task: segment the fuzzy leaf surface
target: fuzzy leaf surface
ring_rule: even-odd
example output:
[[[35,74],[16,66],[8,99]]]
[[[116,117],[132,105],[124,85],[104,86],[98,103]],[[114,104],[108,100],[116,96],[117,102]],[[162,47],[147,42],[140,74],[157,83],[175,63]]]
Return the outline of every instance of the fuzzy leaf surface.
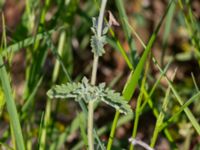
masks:
[[[98,26],[97,25],[98,23],[96,18],[92,18],[93,27],[92,25],[91,29],[94,35],[91,38],[91,42],[92,52],[97,56],[102,56],[105,52],[104,46],[106,43],[106,35],[105,35],[108,31],[109,27],[110,26],[104,23],[103,27],[102,34],[101,36],[98,36],[97,31]]]
[[[97,86],[90,85],[87,78],[83,78],[82,81],[83,82],[73,83],[66,83],[68,84],[57,85],[48,91],[47,94],[50,98],[59,98],[63,99],[70,98],[74,99],[76,101],[83,101],[87,103],[90,101],[101,101],[120,111],[120,112],[125,114],[130,113],[132,112],[131,108],[121,95],[120,93],[116,92],[113,90],[105,87],[105,83],[102,83]]]

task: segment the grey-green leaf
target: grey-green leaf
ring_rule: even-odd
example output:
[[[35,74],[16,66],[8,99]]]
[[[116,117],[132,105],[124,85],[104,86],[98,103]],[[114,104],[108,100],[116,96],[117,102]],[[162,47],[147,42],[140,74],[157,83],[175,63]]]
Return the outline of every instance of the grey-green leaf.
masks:
[[[130,106],[124,98],[125,97],[122,97],[120,93],[116,92],[115,91],[108,88],[107,87],[104,91],[105,94],[104,97],[101,98],[101,102],[102,101],[109,105],[117,110],[119,110],[119,112],[126,114],[131,113],[132,111]]]
[[[64,99],[65,98],[70,98],[75,96],[71,93],[73,92],[80,87],[80,83],[66,83],[68,84],[57,85],[51,89],[47,92],[48,97],[53,98],[60,98]]]
[[[106,43],[106,37],[104,36],[98,37],[97,35],[93,35],[91,38],[91,42],[92,52],[97,56],[101,56],[105,53],[104,46]]]
[[[94,85],[89,84],[88,79],[84,77],[81,83],[70,83],[59,85],[57,85],[48,91],[47,94],[50,98],[63,98],[61,99],[68,98],[72,98],[76,101],[83,101],[87,103],[90,101],[102,101],[114,108],[118,110],[122,113],[126,114],[132,112],[131,108],[121,95],[120,93],[116,92],[113,90],[105,87],[105,83],[102,83],[97,86],[92,86]]]

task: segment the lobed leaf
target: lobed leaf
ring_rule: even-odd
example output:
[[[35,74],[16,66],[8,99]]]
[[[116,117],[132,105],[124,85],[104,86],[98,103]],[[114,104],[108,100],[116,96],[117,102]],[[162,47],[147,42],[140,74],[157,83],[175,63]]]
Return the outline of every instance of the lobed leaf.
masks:
[[[52,99],[53,98],[62,98],[62,99],[66,98],[70,98],[72,96],[72,92],[76,90],[80,85],[81,84],[75,83],[66,83],[68,84],[57,85],[51,89],[47,92],[48,97]]]
[[[115,91],[108,88],[106,88],[104,92],[105,94],[104,98],[103,96],[101,100],[102,101],[111,106],[112,107],[113,107],[120,112],[126,114],[131,113],[132,111],[130,107],[130,105],[128,105],[127,100],[126,102],[123,96],[122,97],[120,93],[115,92]]]
[[[91,29],[94,35],[91,38],[91,43],[92,51],[94,54],[94,55],[98,56],[102,56],[105,52],[104,46],[106,43],[106,38],[105,34],[109,31],[107,30],[111,27],[107,24],[104,24],[102,32],[102,36],[98,36],[97,31],[98,26],[97,23],[98,25],[97,19],[93,17],[92,19],[93,27],[92,25]]]
[[[88,79],[84,77],[81,83],[70,83],[59,85],[57,85],[48,91],[47,94],[50,98],[63,98],[61,99],[68,98],[72,98],[76,101],[83,101],[87,103],[89,103],[89,101],[102,101],[114,108],[118,110],[122,113],[126,114],[131,112],[131,108],[121,95],[120,93],[116,92],[115,91],[105,87],[105,83],[102,83],[97,86],[92,86],[94,85],[89,84]]]

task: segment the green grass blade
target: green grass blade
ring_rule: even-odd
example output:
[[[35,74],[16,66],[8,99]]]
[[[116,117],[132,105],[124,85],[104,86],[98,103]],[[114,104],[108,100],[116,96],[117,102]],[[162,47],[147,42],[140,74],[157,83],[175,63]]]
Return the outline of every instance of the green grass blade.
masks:
[[[139,62],[136,67],[135,72],[131,71],[129,78],[127,81],[125,86],[123,90],[123,96],[125,100],[129,101],[133,94],[138,83],[138,81],[140,77],[149,53],[157,36],[159,30],[162,24],[164,19],[167,14],[170,7],[173,1],[171,1],[168,6],[167,11],[166,9],[165,13],[161,19],[156,29],[150,38],[150,39]],[[117,121],[115,121],[112,126],[111,133],[111,135],[109,136],[113,137],[114,135]],[[111,150],[112,140],[110,137],[109,139],[111,142],[108,142],[107,150]],[[118,113],[120,112],[116,112],[116,113],[114,120],[118,120]],[[127,27],[128,29],[128,26]]]
[[[197,92],[199,92],[199,88],[196,81],[193,73],[191,73],[191,75],[195,88]]]
[[[78,124],[80,129],[80,134],[82,138],[82,139],[84,142],[85,146],[89,145],[88,144],[87,133],[85,132],[86,126],[86,122],[84,120],[86,119],[85,115],[84,117],[80,117],[80,115],[77,116],[79,116],[79,120]]]
[[[132,54],[135,55],[133,59],[133,66],[135,66],[137,62],[136,58],[138,57],[135,44],[134,40],[133,40],[131,31],[127,26],[125,22],[127,21],[128,23],[128,18],[127,16],[124,7],[125,9],[124,5],[124,1],[120,0],[116,0],[115,2],[118,10],[119,12],[119,16],[122,23],[122,27],[124,31],[126,39],[127,40]]]
[[[106,149],[103,143],[99,138],[96,130],[93,130],[94,136],[96,139],[98,144],[98,148],[100,148],[102,150],[106,150]]]
[[[196,99],[197,101],[200,96],[200,92],[198,92],[198,93],[191,97],[187,102],[182,105],[178,111],[179,112],[177,112],[169,119],[164,123],[163,124],[160,129],[161,131],[164,127],[165,128],[171,124],[169,123],[172,123],[175,119],[175,117],[176,119],[181,112],[182,114],[182,110],[183,112],[185,108],[186,108],[192,103],[193,103]]]
[[[159,113],[158,118],[157,118],[154,130],[153,135],[151,139],[150,147],[151,145],[152,149],[155,145],[160,131],[161,130],[159,130],[161,126],[163,123],[163,121],[165,117],[165,112],[166,112],[168,108],[169,98],[170,90],[171,90],[169,86],[168,86],[167,90],[165,94],[165,96],[162,103],[162,109]],[[172,77],[172,81],[174,79],[177,69],[176,71],[176,68]]]
[[[168,40],[169,35],[170,33],[172,21],[174,13],[176,7],[176,3],[174,3],[176,2],[172,3],[171,8],[170,6],[169,12],[166,17],[165,30],[164,29],[163,40],[163,44],[162,42],[163,47],[166,47]]]
[[[0,76],[2,87],[2,88],[4,91],[7,109],[10,117],[11,125],[12,125],[14,134],[18,149],[21,150],[25,150],[24,142],[22,132],[20,123],[18,115],[17,110],[12,93],[11,87],[9,82],[9,78],[4,65],[2,64],[4,63],[1,54],[0,56]]]
[[[57,52],[59,56],[63,56],[63,54],[66,38],[66,31],[62,31],[60,34],[58,48]],[[55,83],[57,79],[58,75],[60,72],[60,64],[58,60],[56,60],[53,72],[52,78],[52,82]],[[68,81],[70,81],[69,78],[69,76],[68,79]],[[68,77],[69,75],[67,74]]]
[[[200,135],[200,126],[198,122],[188,107],[186,107],[185,109],[184,107],[184,112],[185,112],[188,118],[199,135]],[[164,76],[171,89],[180,105],[182,106],[184,102],[183,101],[174,87],[172,83],[165,74]],[[155,59],[154,60],[153,58],[154,62],[158,68],[161,73],[164,71],[160,68],[160,67]]]
[[[159,78],[157,79],[150,92],[149,93],[149,97],[151,97],[159,83],[160,83],[160,81],[162,78],[164,74],[160,74]],[[151,104],[153,107],[153,101],[152,103],[151,99],[147,98],[143,104],[142,105],[140,109],[141,113],[145,107],[147,103]],[[167,65],[166,65],[164,69],[164,73],[166,73],[171,63],[171,61],[169,61]]]
[[[26,112],[29,107],[30,109],[30,105],[31,105],[35,95],[37,93],[38,89],[42,82],[43,78],[42,76],[37,83],[35,87],[30,95],[23,106],[21,110],[23,114],[24,113]]]
[[[168,44],[168,38],[171,30],[171,26],[174,14],[175,9],[176,7],[176,3],[174,3],[176,2],[172,3],[172,5],[169,10],[169,12],[166,17],[165,27],[163,36],[162,45],[163,48],[161,56],[161,66],[163,66],[164,62],[164,58],[166,49]]]
[[[70,125],[71,126],[66,127],[64,132],[61,133],[57,139],[53,141],[53,142],[50,146],[50,150],[61,149],[61,146],[65,143],[66,139],[69,135],[74,133],[79,127],[79,121],[80,119],[78,118],[85,118],[86,115],[82,112],[81,113],[80,112],[72,122]],[[84,146],[84,141],[83,144]]]
[[[188,33],[190,37],[191,42],[194,48],[194,51],[196,55],[195,55],[198,60],[199,66],[200,64],[200,53],[199,48],[200,50],[200,45],[199,41],[200,37],[199,31],[200,31],[199,25],[197,21],[193,15],[192,12],[191,8],[191,4],[187,2],[186,1],[186,5],[184,1],[179,0],[179,5],[182,11],[182,15],[184,19],[186,27],[188,31]]]
[[[114,137],[115,133],[115,128],[116,130],[118,119],[119,121],[120,112],[117,110],[115,114],[115,116],[112,124],[111,131],[110,133],[108,142],[107,147],[106,149],[109,150],[111,150]]]
[[[61,56],[60,55],[57,51],[55,46],[49,41],[48,43],[47,43],[49,47],[50,47],[53,54],[56,58],[57,62],[59,62],[59,64],[60,64],[63,71],[66,76],[68,81],[71,82],[72,82],[72,80],[70,76],[70,74],[66,68],[63,61],[62,60]],[[55,80],[54,78],[55,78],[54,76],[52,80],[56,81]],[[55,74],[53,75],[57,75],[59,74]],[[56,65],[55,67],[57,67]]]
[[[6,104],[7,110],[9,114],[10,123],[11,129],[12,132],[13,130],[13,133],[15,141],[12,142],[15,143],[16,143],[19,150],[25,150],[25,146],[23,138],[22,131],[18,114],[16,105],[14,100],[10,83],[10,79],[5,67],[4,60],[3,62],[3,57],[0,53],[0,79],[4,95]],[[4,19],[4,17],[2,14],[2,29],[4,34],[3,37],[3,41],[4,47],[5,49],[7,44],[6,41],[6,31]],[[1,53],[2,48],[2,46],[0,50]]]
[[[1,55],[4,56],[8,53],[13,52],[17,52],[21,49],[29,46],[33,44],[35,44],[33,43],[37,40],[45,39],[43,38],[47,37],[47,34],[52,34],[55,30],[56,29],[52,29],[52,30],[42,33],[37,34],[35,37],[31,37],[27,38],[26,39],[16,43],[9,46],[5,49],[2,51]]]
[[[1,83],[0,86],[0,117],[2,116],[3,108],[4,110],[5,102],[4,93],[1,87]]]
[[[147,91],[144,90],[144,92],[143,90],[145,98],[149,105],[149,106],[152,110],[155,117],[158,118],[159,112],[154,106],[153,108],[153,101],[150,96],[147,92]],[[164,131],[165,135],[170,142],[171,142],[174,149],[177,149],[173,139],[170,133],[167,129],[164,129]]]
[[[40,148],[42,143],[41,144],[42,132],[44,121],[44,113],[43,111],[41,116],[39,129],[38,138],[37,143],[38,141],[37,149],[39,149]]]
[[[127,64],[129,68],[129,69],[133,70],[133,66],[130,60],[125,51],[120,42],[116,37],[114,31],[110,29],[110,32],[113,39],[113,42],[111,39],[107,38],[107,41],[109,44],[110,45],[114,48],[117,48],[120,52],[122,55],[122,56]]]
[[[142,111],[146,104],[148,101],[148,103],[150,107],[153,111],[154,114],[157,119],[158,115],[158,111],[157,109],[153,107],[153,103],[150,97],[150,96],[145,89],[141,91],[144,92],[146,98],[145,98],[146,100],[141,107],[140,111]],[[127,26],[131,29],[132,29],[133,35],[134,33],[136,37],[140,42],[145,49],[146,49],[146,46],[142,40],[132,27],[131,27],[127,21],[125,21]],[[168,140],[171,142],[174,149],[177,149],[175,143],[174,145],[174,141],[172,137],[167,129],[165,129],[164,132]],[[163,74],[159,77],[161,78],[157,80],[152,89],[150,92],[151,96],[154,91],[156,87],[160,81],[160,80],[163,75]],[[166,68],[165,72],[167,70],[168,66],[170,63],[166,66],[165,70]]]
[[[131,100],[130,99],[132,96],[138,83],[138,81],[141,75],[142,71],[144,67],[144,65],[147,59],[147,57],[154,43],[157,36],[159,30],[166,15],[167,14],[170,7],[173,1],[171,1],[166,11],[165,12],[165,13],[159,23],[156,29],[152,35],[151,36],[149,41],[139,62],[136,67],[135,71],[133,72],[131,72],[131,74],[128,80],[128,84],[125,87],[123,91],[123,95],[125,95],[125,97],[123,97],[127,100]]]
[[[138,97],[136,106],[135,115],[134,123],[133,127],[132,134],[131,138],[135,139],[136,137],[137,132],[138,128],[139,120],[141,114],[140,112],[142,111],[140,111],[143,98],[144,98],[144,92],[143,92],[145,89],[147,75],[149,68],[149,61],[148,59],[145,66],[144,75],[142,79],[141,88],[141,90]],[[134,149],[134,145],[132,143],[130,146],[130,150],[133,150]]]

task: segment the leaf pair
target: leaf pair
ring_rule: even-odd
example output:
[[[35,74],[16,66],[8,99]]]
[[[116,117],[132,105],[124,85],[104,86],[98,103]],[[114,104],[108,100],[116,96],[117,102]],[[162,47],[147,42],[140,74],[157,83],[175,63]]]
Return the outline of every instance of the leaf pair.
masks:
[[[96,18],[92,18],[93,26],[92,25],[91,29],[94,35],[91,37],[91,41],[92,53],[93,51],[94,55],[98,56],[102,56],[105,53],[104,46],[106,43],[106,38],[105,34],[108,32],[109,26],[110,25],[105,24],[103,28],[102,35],[103,36],[98,36],[97,31],[98,26],[96,25],[98,24]]]
[[[78,102],[79,101],[84,101],[85,103],[89,103],[89,101],[102,101],[118,110],[122,113],[126,114],[132,112],[130,107],[128,104],[121,95],[120,93],[116,92],[113,90],[105,87],[105,83],[102,83],[97,86],[92,86],[94,85],[89,84],[88,79],[84,77],[82,80],[82,82],[74,83],[70,83],[59,85],[57,85],[48,91],[47,94],[50,98],[63,98],[61,99],[67,98],[71,98]]]

